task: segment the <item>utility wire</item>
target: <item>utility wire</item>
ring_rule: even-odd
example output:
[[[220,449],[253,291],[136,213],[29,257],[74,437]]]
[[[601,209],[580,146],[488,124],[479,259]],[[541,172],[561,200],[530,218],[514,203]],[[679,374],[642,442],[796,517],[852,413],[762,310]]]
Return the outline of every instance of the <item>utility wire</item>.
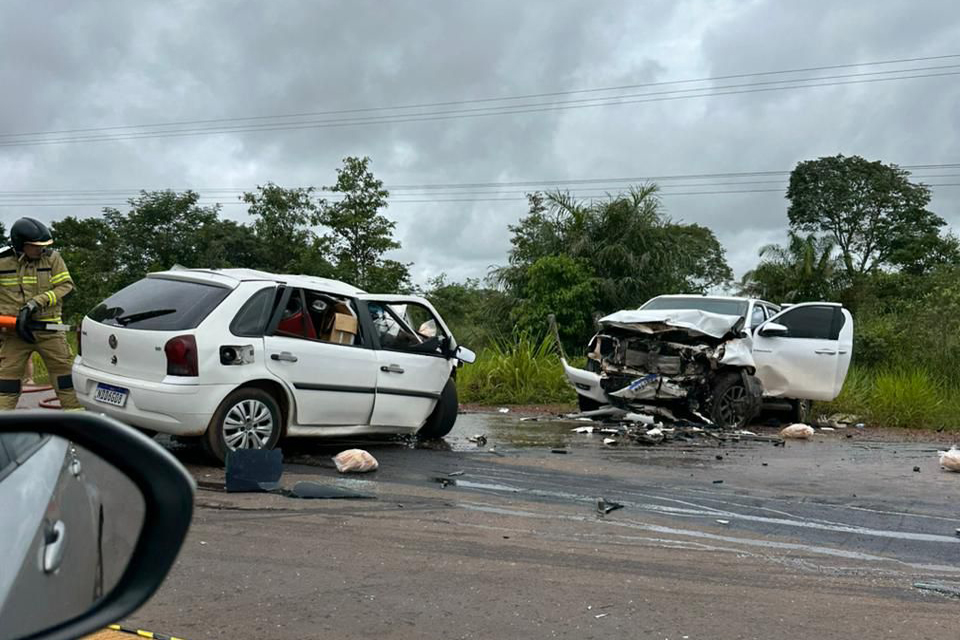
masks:
[[[319,129],[369,125],[451,120],[456,119],[533,113],[608,106],[680,100],[694,98],[734,95],[809,88],[839,86],[903,80],[944,77],[960,75],[960,71],[941,72],[890,77],[869,77],[877,73],[853,74],[842,76],[857,79],[825,82],[812,82],[821,78],[732,85],[699,89],[627,95],[549,103],[533,103],[504,107],[491,107],[429,112],[406,115],[393,115],[337,120],[306,121],[297,123],[253,125],[160,131],[74,137],[0,141],[0,147],[37,146],[84,142],[116,141],[209,135],[215,134]],[[665,93],[674,94],[693,90],[698,93],[683,95],[659,95]],[[781,84],[790,82],[794,84],[783,86],[760,86],[768,84]],[[950,65],[946,68],[956,68],[960,65]]]
[[[55,135],[59,134],[113,131],[128,129],[150,128],[278,119],[285,119],[372,112],[441,107],[582,94],[629,90],[641,88],[710,82],[716,81],[825,71],[854,68],[954,59],[960,58],[960,53],[945,55],[908,58],[810,67],[734,74],[667,81],[652,82],[605,87],[472,99],[384,106],[270,115],[236,117],[111,126],[0,134],[0,138],[7,137]]]

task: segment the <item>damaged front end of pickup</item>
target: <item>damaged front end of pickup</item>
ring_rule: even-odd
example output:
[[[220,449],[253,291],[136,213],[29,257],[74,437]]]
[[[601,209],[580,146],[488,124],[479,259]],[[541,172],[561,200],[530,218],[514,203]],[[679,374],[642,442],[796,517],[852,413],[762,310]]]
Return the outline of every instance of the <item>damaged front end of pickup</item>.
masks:
[[[688,420],[707,423],[722,427],[743,427],[759,412],[763,394],[761,382],[756,378],[749,336],[743,330],[743,318],[695,310],[635,311],[626,310],[604,317],[599,321],[600,330],[589,343],[586,369],[573,368],[564,357],[563,364],[567,379],[576,389],[581,411],[594,411],[609,406],[659,417],[669,421]]]

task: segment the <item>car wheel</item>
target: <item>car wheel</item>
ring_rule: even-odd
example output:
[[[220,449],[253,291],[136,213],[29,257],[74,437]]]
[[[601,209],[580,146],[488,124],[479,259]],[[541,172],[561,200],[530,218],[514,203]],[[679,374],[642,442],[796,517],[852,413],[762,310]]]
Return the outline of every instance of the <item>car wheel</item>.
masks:
[[[812,412],[812,402],[809,400],[795,400],[791,402],[791,408],[789,416],[792,423],[808,423]]]
[[[597,401],[579,394],[577,394],[578,407],[581,412],[593,411],[599,409],[602,405]]]
[[[741,428],[747,425],[751,419],[755,417],[760,407],[760,400],[747,385],[743,377],[737,372],[724,373],[718,378],[713,390],[713,399],[710,411],[710,418],[716,426],[726,427]]]
[[[277,402],[272,395],[261,389],[247,388],[234,391],[223,401],[211,420],[204,438],[205,448],[221,462],[224,462],[229,451],[240,449],[273,449],[276,445],[282,432],[281,412]]]
[[[445,385],[435,408],[417,434],[421,439],[438,439],[447,435],[452,429],[456,421],[459,407],[455,381],[451,377]]]

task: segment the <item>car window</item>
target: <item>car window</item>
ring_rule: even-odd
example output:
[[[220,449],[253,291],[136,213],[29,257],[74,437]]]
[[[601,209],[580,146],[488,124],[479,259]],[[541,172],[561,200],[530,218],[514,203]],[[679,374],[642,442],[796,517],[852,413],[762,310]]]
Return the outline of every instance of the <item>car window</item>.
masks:
[[[243,306],[234,319],[230,326],[230,330],[234,335],[242,337],[258,337],[263,335],[266,329],[273,312],[276,292],[276,288],[270,287],[256,292]]]
[[[441,339],[447,336],[430,311],[424,306],[414,303],[378,303],[372,302],[367,305],[373,326],[379,341],[381,348],[424,353],[441,353]]]
[[[291,295],[282,314],[276,331],[276,335],[347,345],[362,345],[362,338],[358,320],[348,299],[318,291],[296,289]]]
[[[837,340],[843,321],[843,317],[839,308],[830,306],[806,306],[787,310],[774,321],[788,328],[787,337],[793,338]]]
[[[88,315],[93,320],[104,324],[132,329],[164,331],[176,331],[196,328],[233,290],[227,288],[199,283],[163,278],[144,278],[115,293],[93,309]]]
[[[764,311],[763,305],[755,305],[752,312],[750,326],[755,328],[765,321],[766,317]]]
[[[7,452],[4,442],[7,434],[0,434],[0,481],[7,475],[14,465],[12,457]]]

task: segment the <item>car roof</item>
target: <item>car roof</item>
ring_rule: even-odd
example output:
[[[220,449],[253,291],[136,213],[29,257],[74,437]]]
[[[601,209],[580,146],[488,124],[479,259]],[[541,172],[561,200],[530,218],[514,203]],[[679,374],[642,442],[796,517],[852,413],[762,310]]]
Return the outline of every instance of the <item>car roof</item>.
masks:
[[[175,268],[171,270],[149,274],[153,277],[157,277],[179,279],[202,282],[235,288],[242,282],[257,281],[273,282],[295,287],[319,290],[337,295],[354,296],[365,293],[361,290],[341,281],[313,276],[290,274],[274,274],[258,270],[241,268],[219,269],[197,269]]]

